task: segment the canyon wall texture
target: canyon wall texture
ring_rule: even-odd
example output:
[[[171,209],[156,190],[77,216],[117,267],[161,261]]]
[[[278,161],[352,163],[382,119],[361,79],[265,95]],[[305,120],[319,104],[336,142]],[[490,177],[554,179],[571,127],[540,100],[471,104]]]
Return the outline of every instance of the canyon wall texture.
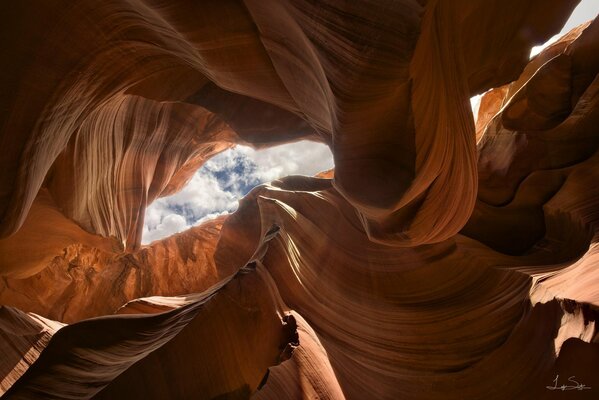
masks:
[[[599,20],[580,25],[530,60],[530,49],[558,32],[578,2],[574,0],[398,0],[394,1],[234,0],[208,1],[113,0],[3,2],[0,114],[0,393],[3,399],[526,399],[596,398],[599,391],[599,86]],[[306,139],[330,146],[336,167],[315,177],[291,176],[256,187],[241,202],[237,211],[146,246],[140,245],[145,209],[153,200],[179,191],[208,158],[239,143],[260,148]],[[468,99],[484,92],[476,120]]]

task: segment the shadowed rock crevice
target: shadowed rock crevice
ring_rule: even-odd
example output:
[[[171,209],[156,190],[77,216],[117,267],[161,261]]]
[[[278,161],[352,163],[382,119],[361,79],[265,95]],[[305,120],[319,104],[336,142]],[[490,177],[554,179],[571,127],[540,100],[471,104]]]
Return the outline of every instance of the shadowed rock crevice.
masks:
[[[5,19],[0,37],[4,66],[0,84],[0,246],[0,391],[6,399],[187,399],[411,399],[418,400],[594,398],[599,389],[597,327],[599,242],[599,21],[587,21],[529,60],[530,50],[559,32],[578,0],[402,0],[398,1],[230,0],[216,2],[137,0],[30,1],[0,4]],[[146,207],[157,199],[180,191],[207,160],[239,143],[259,149],[306,139],[328,145],[336,167],[315,177],[289,176],[253,188],[234,211],[148,245],[140,245]],[[573,376],[594,390],[558,393],[547,388],[556,377]],[[483,92],[475,126],[469,98]]]

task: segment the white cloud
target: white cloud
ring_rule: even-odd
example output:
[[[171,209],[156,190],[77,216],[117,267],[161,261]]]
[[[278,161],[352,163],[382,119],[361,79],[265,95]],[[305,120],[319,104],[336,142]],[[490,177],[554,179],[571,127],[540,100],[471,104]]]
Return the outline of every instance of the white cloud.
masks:
[[[330,169],[333,165],[331,152],[326,145],[305,141],[301,142],[288,144],[257,151],[255,151],[248,147],[238,146],[239,150],[252,162],[256,164],[257,168],[256,175],[260,180],[269,181],[285,176],[296,174],[312,176],[319,172]]]
[[[161,222],[156,225],[153,229],[147,231],[147,226],[144,227],[143,236],[142,242],[148,243],[155,240],[183,231],[189,227],[186,222],[186,220],[183,216],[176,214],[173,213],[163,216]]]
[[[297,174],[310,176],[333,167],[332,154],[326,145],[308,141],[303,141],[260,150],[255,150],[246,146],[237,146],[213,157],[195,174],[187,185],[179,192],[171,196],[156,200],[146,210],[142,240],[143,244],[174,234],[204,221],[235,210],[240,199],[253,187],[288,175]]]
[[[333,167],[332,154],[326,145],[308,141],[302,141],[261,150],[257,150],[244,146],[237,146],[212,158],[196,173],[188,184],[178,194],[157,200],[146,209],[142,241],[145,244],[187,229],[204,221],[235,210],[238,204],[238,200],[256,185],[294,174],[306,175],[310,176]],[[583,0],[576,8],[560,33],[541,46],[534,47],[531,52],[531,58],[574,27],[595,17],[599,12],[599,0]],[[476,120],[480,99],[480,95],[471,98],[471,106]]]
[[[533,47],[531,50],[530,58],[531,58],[540,53],[543,49],[557,41],[563,35],[575,27],[596,17],[599,13],[599,0],[582,0],[574,10],[562,29],[559,33],[551,38],[542,45]]]

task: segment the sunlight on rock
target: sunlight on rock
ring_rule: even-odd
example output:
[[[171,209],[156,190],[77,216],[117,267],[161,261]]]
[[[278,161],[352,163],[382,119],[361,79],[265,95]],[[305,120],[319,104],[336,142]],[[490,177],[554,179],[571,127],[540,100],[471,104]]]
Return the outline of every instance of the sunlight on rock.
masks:
[[[531,49],[530,58],[532,58],[540,53],[545,48],[558,41],[559,38],[566,33],[583,22],[591,20],[599,14],[599,0],[582,0],[572,13],[570,17],[560,32],[541,45],[535,46]]]
[[[174,195],[158,199],[151,204],[146,210],[142,244],[146,244],[185,230],[202,222],[233,211],[237,208],[238,200],[256,186],[289,175],[303,175],[312,176],[333,167],[332,155],[327,145],[309,141],[302,141],[259,150],[249,147],[240,145],[216,155],[202,166],[183,189]]]
[[[598,0],[417,0],[383,1],[312,0],[236,1],[27,0],[3,2],[0,119],[0,394],[3,399],[175,400],[179,399],[326,400],[410,399],[414,400],[597,399],[599,391],[599,151],[599,35]],[[560,33],[565,33],[551,47],[531,49]]]

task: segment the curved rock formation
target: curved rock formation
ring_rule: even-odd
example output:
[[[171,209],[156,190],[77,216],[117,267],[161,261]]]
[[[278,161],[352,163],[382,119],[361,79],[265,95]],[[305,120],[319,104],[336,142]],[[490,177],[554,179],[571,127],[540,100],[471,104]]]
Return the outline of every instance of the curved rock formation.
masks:
[[[595,398],[599,385],[599,283],[598,260],[599,176],[599,20],[581,25],[529,61],[530,48],[557,32],[577,1],[421,0],[344,2],[231,0],[216,2],[137,0],[3,3],[2,14],[9,16],[0,39],[6,62],[1,78],[0,173],[0,393],[4,398],[205,399],[480,399]],[[144,247],[139,244],[145,207],[155,199],[178,191],[207,159],[239,142],[259,148],[302,139],[320,140],[332,149],[336,168],[313,177],[291,176],[257,187],[242,200],[237,211]],[[484,91],[475,126],[467,99]],[[558,390],[577,381],[574,390]]]

